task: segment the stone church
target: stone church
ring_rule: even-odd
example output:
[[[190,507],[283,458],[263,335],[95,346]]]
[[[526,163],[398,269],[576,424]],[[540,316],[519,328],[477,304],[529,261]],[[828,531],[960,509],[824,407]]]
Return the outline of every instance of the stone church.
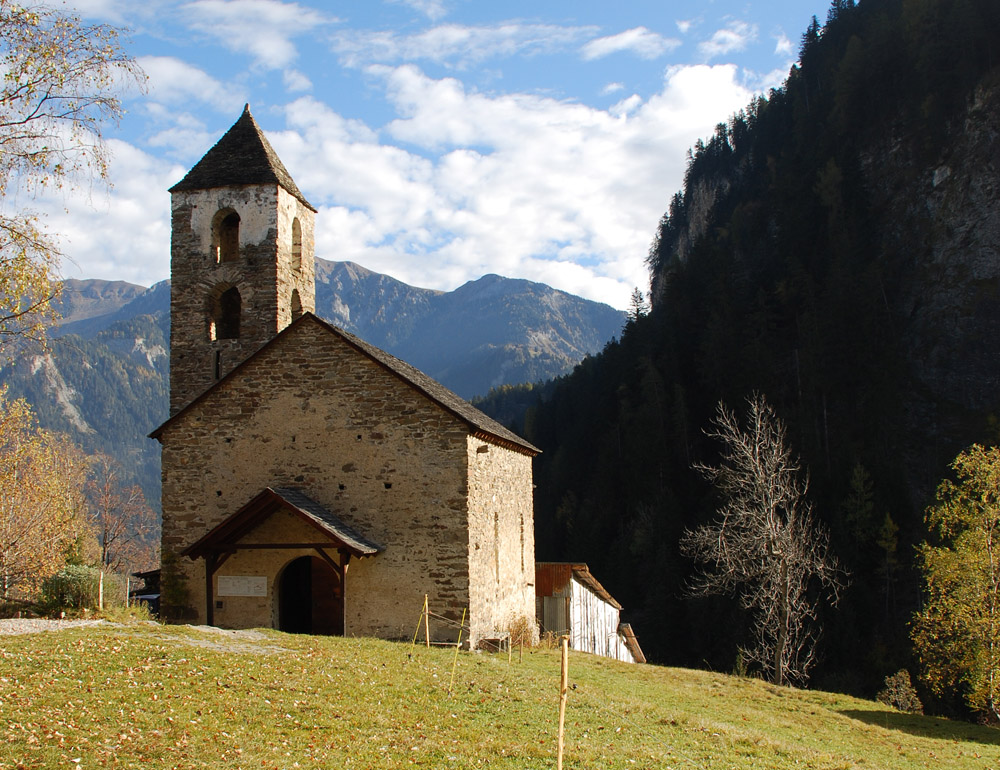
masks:
[[[454,640],[465,609],[469,644],[502,634],[514,619],[534,617],[534,554],[531,462],[538,450],[415,368],[314,315],[314,209],[298,188],[247,109],[215,146],[172,188],[170,417],[150,435],[162,444],[162,612],[165,618],[232,628],[269,626],[290,631],[400,638],[411,637],[428,596],[433,639]]]

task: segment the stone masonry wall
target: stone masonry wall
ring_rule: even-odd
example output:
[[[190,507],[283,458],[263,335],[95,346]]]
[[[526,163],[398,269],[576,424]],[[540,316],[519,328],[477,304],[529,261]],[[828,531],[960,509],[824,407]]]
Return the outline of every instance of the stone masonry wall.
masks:
[[[412,636],[426,592],[434,612],[457,619],[469,602],[469,537],[466,525],[468,427],[311,318],[304,320],[163,430],[163,552],[177,554],[268,486],[298,487],[386,550],[374,557],[352,560],[347,578],[345,633],[395,638]],[[190,608],[165,606],[166,614],[205,622],[204,561],[176,560],[177,574],[163,579],[187,585]],[[273,588],[278,569],[299,553],[262,557],[250,565],[251,551],[225,563],[224,574],[237,567],[268,577],[267,605],[253,610],[253,623],[274,613]],[[432,636],[453,639],[453,628],[433,623]],[[228,616],[226,622],[243,623],[246,618]]]
[[[298,290],[303,309],[311,312],[315,306],[314,261],[314,213],[277,184],[215,188],[207,190],[178,192],[172,195],[170,412],[176,412],[290,323],[291,292]],[[209,332],[211,298],[230,287],[238,288],[242,303],[239,339],[210,340]],[[212,223],[218,211],[231,208],[240,216],[238,261],[217,263],[212,252]],[[302,233],[301,269],[293,270],[291,264],[292,221],[298,216]]]
[[[473,640],[494,637],[510,628],[512,621],[522,617],[532,622],[535,615],[532,458],[470,435],[467,442],[469,477],[469,554],[471,635]]]

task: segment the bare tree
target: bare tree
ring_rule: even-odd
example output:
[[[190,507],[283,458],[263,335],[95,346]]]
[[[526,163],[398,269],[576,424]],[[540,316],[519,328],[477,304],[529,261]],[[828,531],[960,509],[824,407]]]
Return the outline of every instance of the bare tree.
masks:
[[[816,614],[824,597],[837,603],[845,574],[829,549],[829,535],[814,518],[806,497],[808,481],[787,446],[785,428],[761,394],[750,397],[745,429],[736,416],[721,403],[708,435],[723,442],[721,463],[717,467],[702,465],[694,466],[719,487],[724,499],[714,522],[683,533],[681,551],[698,562],[700,570],[689,586],[695,596],[721,593],[738,594],[744,606],[753,613],[755,644],[741,651],[747,660],[760,666],[776,684],[804,684],[816,659],[816,648],[821,628]]]
[[[155,560],[149,537],[155,523],[155,516],[138,485],[127,486],[117,463],[106,455],[101,454],[96,457],[91,477],[87,484],[87,493],[89,500],[89,520],[96,534],[100,555],[100,569],[118,572],[146,567]]]

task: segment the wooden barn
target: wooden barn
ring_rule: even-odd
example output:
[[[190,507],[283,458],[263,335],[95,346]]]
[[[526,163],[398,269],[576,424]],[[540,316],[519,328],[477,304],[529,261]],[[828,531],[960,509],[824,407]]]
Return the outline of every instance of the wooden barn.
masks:
[[[537,562],[535,568],[536,617],[542,633],[548,632],[558,635],[568,634],[570,647],[575,650],[596,654],[627,662],[646,663],[645,658],[630,625],[620,621],[621,606],[592,574],[586,563]]]

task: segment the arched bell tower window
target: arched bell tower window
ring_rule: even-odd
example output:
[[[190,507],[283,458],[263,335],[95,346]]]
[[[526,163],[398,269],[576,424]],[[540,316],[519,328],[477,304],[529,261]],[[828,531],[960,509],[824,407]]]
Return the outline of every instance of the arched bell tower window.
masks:
[[[240,324],[242,304],[241,296],[236,286],[217,293],[211,303],[209,335],[211,340],[238,339],[240,335]]]
[[[212,255],[215,262],[220,263],[233,262],[239,260],[239,239],[240,217],[233,209],[222,209],[214,216],[212,228]]]
[[[293,219],[292,227],[291,261],[293,270],[297,271],[301,270],[302,248],[302,239],[301,224],[297,217]]]
[[[298,290],[294,289],[291,296],[291,316],[292,320],[299,318],[303,312],[302,304]]]

